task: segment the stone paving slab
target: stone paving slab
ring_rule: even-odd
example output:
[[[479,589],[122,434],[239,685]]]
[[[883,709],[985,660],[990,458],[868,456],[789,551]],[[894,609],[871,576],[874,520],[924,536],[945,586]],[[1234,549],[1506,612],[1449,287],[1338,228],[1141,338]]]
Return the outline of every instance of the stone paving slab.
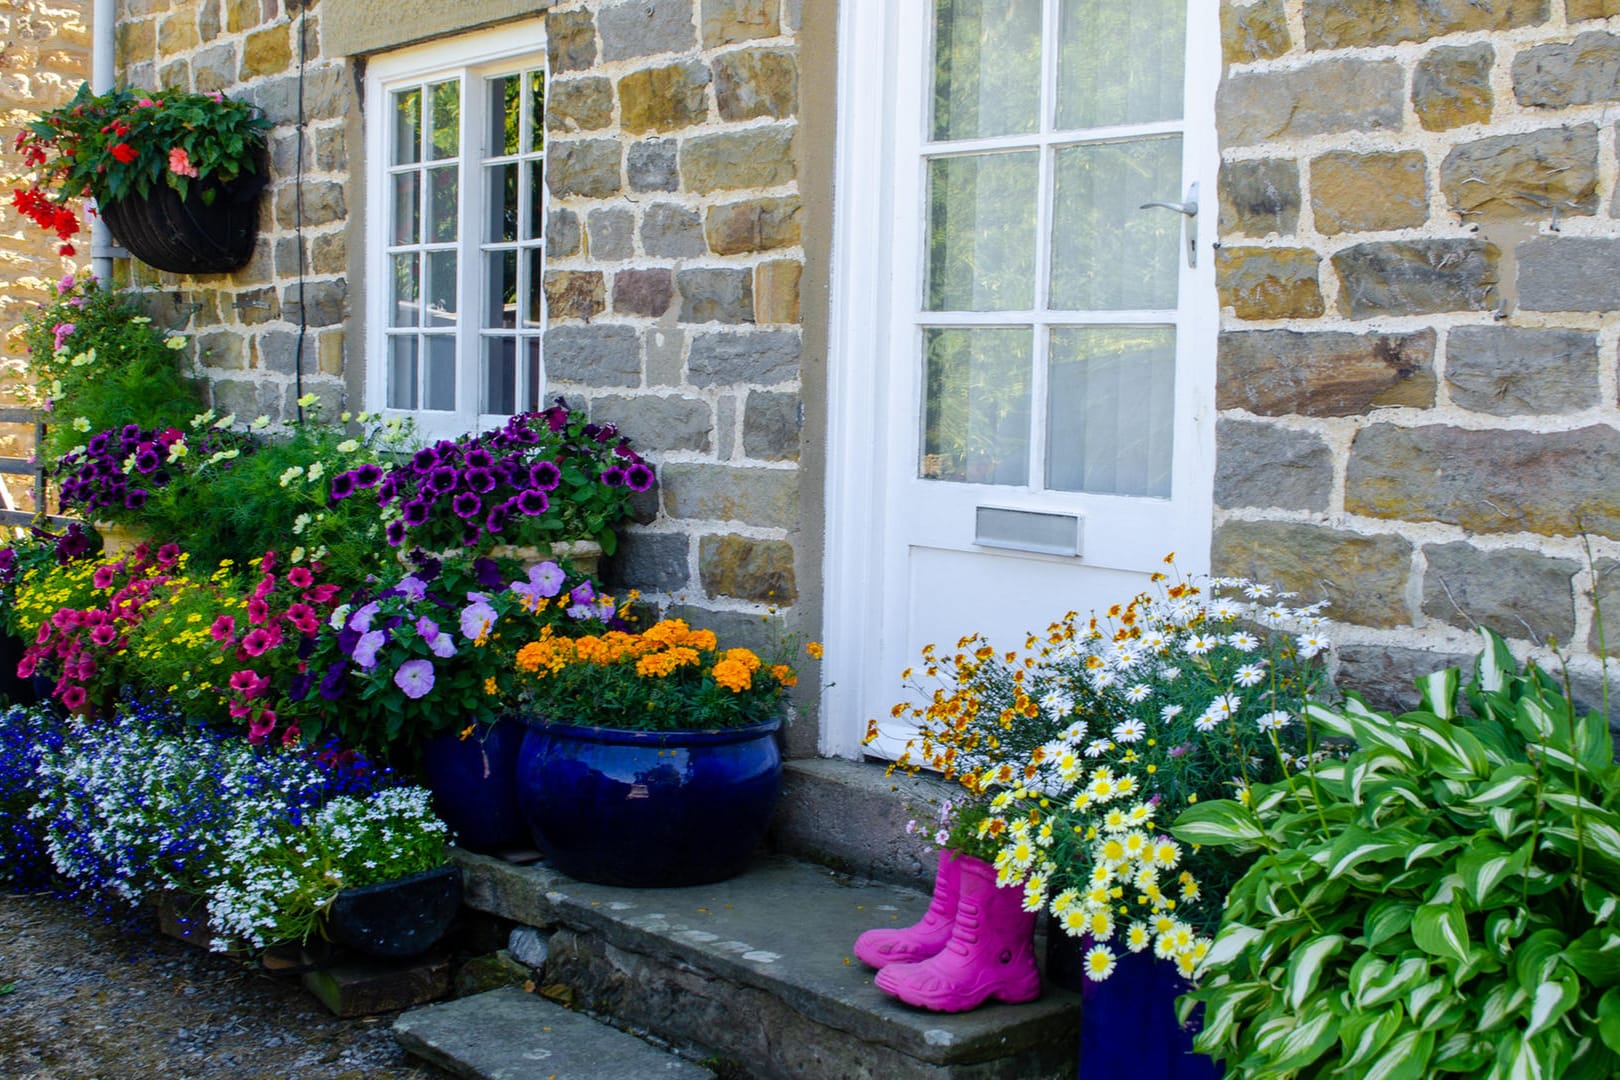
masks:
[[[471,1080],[714,1080],[711,1071],[658,1049],[637,1038],[517,988],[504,988],[403,1013],[392,1028],[402,1048],[443,1069]]]

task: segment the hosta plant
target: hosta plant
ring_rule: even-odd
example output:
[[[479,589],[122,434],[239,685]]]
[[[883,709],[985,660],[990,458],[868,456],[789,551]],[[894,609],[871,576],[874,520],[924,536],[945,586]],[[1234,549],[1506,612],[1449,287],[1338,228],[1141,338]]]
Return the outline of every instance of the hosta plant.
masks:
[[[1248,800],[1202,803],[1181,815],[1173,831],[1181,841],[1260,857],[1230,891],[1221,926],[1200,970],[1200,986],[1179,1002],[1184,1015],[1202,1003],[1205,1025],[1195,1044],[1201,1052],[1224,1059],[1229,1077],[1347,1076],[1393,1080],[1460,1074],[1481,1077],[1607,1078],[1620,1072],[1620,781],[1604,716],[1579,715],[1555,679],[1533,665],[1520,672],[1501,639],[1489,632],[1466,695],[1471,715],[1459,712],[1456,668],[1419,679],[1421,709],[1397,717],[1371,710],[1352,695],[1341,707],[1312,704],[1307,712],[1314,738],[1350,740],[1348,758],[1318,762],[1276,784],[1255,787]]]

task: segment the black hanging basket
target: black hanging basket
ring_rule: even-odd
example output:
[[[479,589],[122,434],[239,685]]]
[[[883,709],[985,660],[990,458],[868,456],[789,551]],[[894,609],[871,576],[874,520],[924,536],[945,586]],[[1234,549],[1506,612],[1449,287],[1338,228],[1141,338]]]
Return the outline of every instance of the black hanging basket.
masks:
[[[99,211],[119,243],[137,259],[157,269],[192,275],[224,273],[239,269],[251,259],[258,237],[258,197],[266,182],[262,172],[241,176],[231,184],[213,187],[215,194],[211,204],[203,202],[200,186],[194,184],[185,199],[165,184],[156,186],[147,197],[132,195],[102,204]]]

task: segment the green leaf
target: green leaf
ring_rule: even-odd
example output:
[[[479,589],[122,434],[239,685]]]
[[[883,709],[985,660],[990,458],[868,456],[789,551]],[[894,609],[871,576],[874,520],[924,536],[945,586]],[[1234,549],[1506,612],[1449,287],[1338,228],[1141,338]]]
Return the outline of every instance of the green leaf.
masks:
[[[1359,1080],[1425,1080],[1434,1042],[1434,1034],[1409,1028],[1393,1039],[1359,1076]]]
[[[1204,972],[1217,971],[1230,965],[1246,949],[1264,936],[1263,931],[1238,923],[1228,923],[1219,930],[1201,964]]]
[[[1592,927],[1571,943],[1563,954],[1564,961],[1588,982],[1599,988],[1610,987],[1620,983],[1620,933],[1606,927]]]
[[[1417,946],[1429,954],[1464,963],[1467,959],[1469,941],[1465,917],[1460,904],[1454,900],[1447,903],[1427,903],[1419,906],[1413,917],[1412,934]]]
[[[1337,933],[1310,940],[1296,950],[1289,961],[1286,978],[1287,1000],[1291,1009],[1299,1010],[1319,982],[1326,961],[1343,949],[1345,938]]]
[[[1479,1032],[1486,1033],[1517,1017],[1529,998],[1522,986],[1512,981],[1497,984],[1486,997],[1481,1006],[1477,1026]]]
[[[1354,736],[1350,716],[1347,712],[1313,700],[1305,706],[1304,712],[1307,719],[1312,723],[1326,728],[1334,735],[1347,738]],[[1350,699],[1347,704],[1356,703],[1354,699]]]
[[[1299,1015],[1297,1024],[1284,1034],[1273,1055],[1273,1067],[1279,1071],[1298,1070],[1319,1058],[1335,1040],[1338,1034],[1338,1020],[1328,999],[1317,999]]]
[[[1415,681],[1424,708],[1438,717],[1449,720],[1456,716],[1456,698],[1460,682],[1460,669],[1449,668],[1420,676]]]
[[[1485,646],[1475,663],[1475,685],[1484,693],[1495,693],[1505,689],[1509,678],[1517,672],[1517,666],[1505,641],[1493,631],[1481,627],[1480,632],[1485,641]]]
[[[1220,800],[1191,807],[1180,815],[1171,829],[1172,835],[1183,842],[1218,846],[1251,845],[1265,837],[1251,810],[1234,800]]]
[[[1476,842],[1473,849],[1459,861],[1459,870],[1465,888],[1476,907],[1482,909],[1486,907],[1486,899],[1497,886],[1522,870],[1526,853],[1522,848],[1516,851],[1510,851],[1493,843],[1483,844]]]
[[[1597,1005],[1598,1032],[1604,1044],[1612,1051],[1620,1054],[1620,988],[1610,987],[1600,998]]]
[[[1362,924],[1367,947],[1375,947],[1409,929],[1417,905],[1410,901],[1388,898],[1372,901]]]
[[[1341,1022],[1339,1035],[1343,1048],[1341,1070],[1346,1070],[1363,1063],[1379,1052],[1402,1026],[1403,1018],[1398,1010],[1381,1010],[1375,1013],[1355,1013]]]
[[[1418,956],[1408,956],[1374,980],[1370,980],[1353,999],[1358,1008],[1375,1008],[1395,1000],[1412,988],[1426,979],[1430,971],[1428,960]]]
[[[1532,932],[1514,951],[1514,970],[1518,983],[1526,987],[1535,986],[1549,979],[1558,962],[1559,957],[1567,945],[1567,936],[1562,932],[1549,926]]]
[[[1401,857],[1405,851],[1405,845],[1382,838],[1365,830],[1352,827],[1345,830],[1332,844],[1326,853],[1325,867],[1329,881],[1338,878],[1365,861],[1382,861]],[[1325,862],[1320,858],[1315,858],[1316,862]]]
[[[1580,981],[1570,976],[1553,981],[1543,982],[1536,987],[1531,999],[1529,1023],[1522,1037],[1529,1039],[1553,1025],[1578,1001],[1580,993]]]
[[[1351,727],[1357,742],[1366,749],[1382,748],[1391,751],[1409,765],[1416,764],[1413,748],[1398,730],[1399,721],[1383,715],[1370,714],[1366,718],[1351,716]]]

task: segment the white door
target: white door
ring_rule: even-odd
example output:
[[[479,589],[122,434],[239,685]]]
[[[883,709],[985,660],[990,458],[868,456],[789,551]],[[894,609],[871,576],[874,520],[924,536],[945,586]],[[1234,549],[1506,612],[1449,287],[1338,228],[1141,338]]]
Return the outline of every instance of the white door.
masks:
[[[1130,598],[1171,550],[1185,570],[1206,569],[1211,529],[1214,344],[1217,309],[1212,270],[1216,157],[1212,103],[1220,64],[1216,5],[1198,0],[894,0],[845,6],[831,426],[827,632],[834,685],[827,698],[827,751],[855,753],[867,718],[885,719],[902,693],[899,676],[927,642],[946,648],[975,630],[1007,649],[1071,609],[1084,612]]]

